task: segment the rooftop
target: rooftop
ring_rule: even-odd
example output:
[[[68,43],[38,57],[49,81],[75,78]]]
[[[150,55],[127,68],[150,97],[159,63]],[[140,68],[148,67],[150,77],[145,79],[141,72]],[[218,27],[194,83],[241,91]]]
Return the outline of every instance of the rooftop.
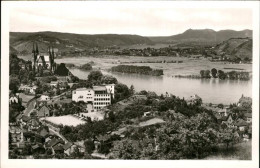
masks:
[[[71,142],[69,142],[67,143],[63,146],[64,151],[65,150],[66,150],[72,146],[73,144]]]
[[[105,86],[93,86],[93,90],[96,91],[106,91],[107,90]]]

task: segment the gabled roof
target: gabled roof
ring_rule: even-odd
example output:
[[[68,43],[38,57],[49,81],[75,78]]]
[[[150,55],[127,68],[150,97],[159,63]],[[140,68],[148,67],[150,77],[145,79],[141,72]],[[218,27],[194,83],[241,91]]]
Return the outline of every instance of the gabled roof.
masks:
[[[238,121],[233,125],[238,126],[247,126],[249,124],[247,122],[241,119],[241,120]]]
[[[48,96],[51,95],[47,92],[45,92],[41,95],[45,95]]]
[[[65,150],[66,150],[70,148],[73,144],[71,142],[69,142],[67,143],[63,146],[64,151]]]
[[[58,84],[60,82],[56,81],[51,81],[50,84]]]
[[[107,141],[110,137],[110,135],[104,134],[106,135],[101,135],[97,136],[97,140],[100,141]]]
[[[252,118],[252,113],[245,113],[244,116],[248,118]]]
[[[232,118],[231,114],[226,115],[228,116],[224,116],[219,119],[219,120],[223,121],[227,121],[230,116],[231,118],[232,120]]]
[[[37,120],[33,119],[31,121],[31,125],[35,127],[39,126],[39,122]]]
[[[23,115],[21,114],[20,114],[16,116],[16,120],[20,120],[21,119]]]
[[[43,137],[46,137],[49,133],[44,127],[43,130],[42,128],[39,134]]]
[[[96,91],[107,91],[106,87],[104,86],[93,86],[93,90]]]
[[[53,149],[56,151],[63,151],[64,150],[62,146],[60,145],[57,145],[53,146]]]
[[[41,107],[37,115],[39,117],[45,117],[47,112],[48,114],[49,112],[49,108],[44,105],[44,106]]]
[[[73,91],[81,91],[90,90],[92,89],[84,88],[78,88],[75,90]]]
[[[23,114],[22,119],[24,122],[28,122],[30,119],[30,117],[24,115]]]
[[[53,139],[46,143],[46,147],[51,147],[61,142],[57,139],[55,138],[53,138]]]
[[[32,146],[32,149],[36,149],[40,147],[37,143],[36,145]]]

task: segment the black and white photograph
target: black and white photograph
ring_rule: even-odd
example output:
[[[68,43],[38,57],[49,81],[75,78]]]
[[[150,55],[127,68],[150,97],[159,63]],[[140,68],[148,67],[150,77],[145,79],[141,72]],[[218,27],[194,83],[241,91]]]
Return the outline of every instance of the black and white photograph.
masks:
[[[139,160],[147,162],[147,166],[154,164],[160,166],[157,161],[172,161],[170,165],[180,166],[187,163],[196,165],[193,161],[213,167],[219,164],[223,167],[258,167],[259,155],[259,2],[206,2],[126,1],[58,2],[48,1],[44,2],[6,2],[3,7],[6,15],[3,19],[1,41],[2,45],[1,64],[1,152],[3,167],[41,167],[49,161],[58,161],[50,167],[72,166],[77,161],[86,164],[91,161],[100,161],[109,160],[120,161],[118,168]]]

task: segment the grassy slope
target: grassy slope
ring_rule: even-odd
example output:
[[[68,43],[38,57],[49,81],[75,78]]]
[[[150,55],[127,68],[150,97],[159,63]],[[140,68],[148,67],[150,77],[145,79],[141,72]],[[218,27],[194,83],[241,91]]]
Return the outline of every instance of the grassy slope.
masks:
[[[232,38],[230,39],[225,41],[221,43],[215,47],[215,51],[218,53],[224,52],[234,57],[236,56],[241,58],[244,59],[245,57],[252,58],[252,39],[244,38]]]
[[[24,50],[28,52],[28,53],[32,51],[32,44],[34,41],[38,43],[39,50],[46,53],[48,45],[52,45],[60,50],[66,51],[67,50],[73,50],[77,48],[80,49],[84,49],[96,47],[104,47],[117,45],[118,46],[124,45],[145,44],[152,44],[153,42],[148,38],[136,35],[128,35],[106,34],[94,35],[74,34],[70,33],[48,32],[25,33],[24,33],[10,32],[10,45],[15,49],[20,52]],[[73,47],[66,47],[66,45],[73,45]]]
[[[252,142],[250,141],[246,142],[244,142],[236,144],[233,148],[230,147],[228,151],[225,148],[225,146],[222,146],[220,150],[220,151],[213,155],[211,155],[205,158],[207,160],[251,160],[252,158]]]

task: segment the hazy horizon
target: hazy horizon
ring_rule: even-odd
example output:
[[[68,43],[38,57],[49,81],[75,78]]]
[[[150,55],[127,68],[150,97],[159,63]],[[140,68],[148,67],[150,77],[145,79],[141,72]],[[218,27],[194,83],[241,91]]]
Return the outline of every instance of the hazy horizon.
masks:
[[[177,33],[178,34],[165,35],[161,35],[147,36],[136,34],[129,33],[129,34],[112,33],[106,33],[94,34],[90,34],[78,33],[70,32],[54,31],[39,31],[29,32],[13,31],[8,32],[11,33],[36,33],[47,32],[62,33],[74,34],[83,35],[134,35],[146,37],[163,37],[172,36],[184,33],[185,31],[190,30],[188,29],[183,32]],[[189,28],[193,30],[204,30],[209,29],[217,32],[220,31],[230,30],[235,31],[243,31],[248,30],[252,31],[252,29],[244,29],[240,30],[228,29],[219,30],[217,31],[213,29],[208,28],[202,29],[195,29]]]
[[[46,31],[83,34],[131,34],[143,36],[169,36],[182,33],[188,29],[212,29],[216,31],[229,29],[238,31],[248,29],[252,30],[252,11],[248,8],[234,8],[230,5],[226,5],[225,8],[218,8],[214,7],[206,8],[207,7],[193,8],[177,7],[169,3],[163,3],[159,4],[154,2],[146,3],[141,3],[141,5],[137,5],[134,2],[130,3],[102,3],[94,2],[90,3],[86,2],[70,3],[47,2],[43,3],[31,3],[15,6],[10,13],[9,28],[10,32],[37,32]]]

